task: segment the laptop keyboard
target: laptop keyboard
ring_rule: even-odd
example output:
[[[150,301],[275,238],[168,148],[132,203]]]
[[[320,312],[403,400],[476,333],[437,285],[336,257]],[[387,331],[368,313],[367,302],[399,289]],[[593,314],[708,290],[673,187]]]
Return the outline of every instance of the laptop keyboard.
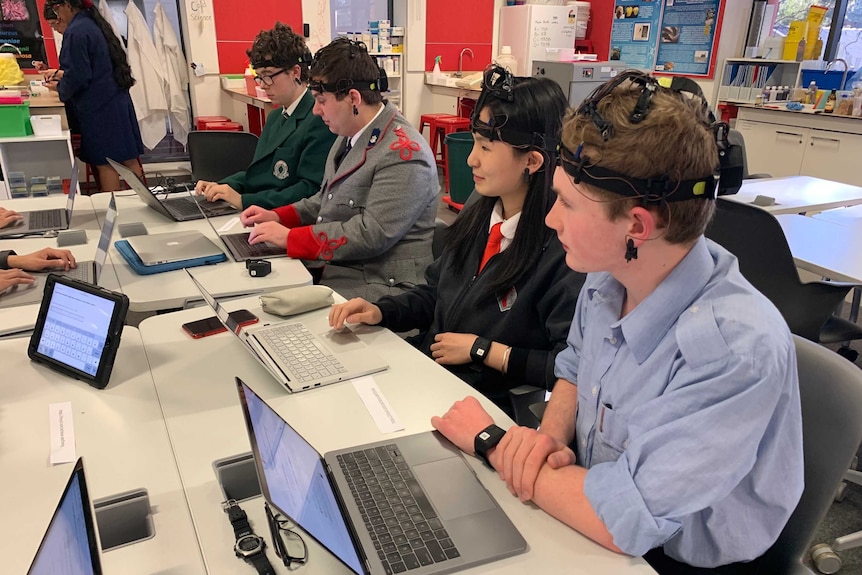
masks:
[[[95,283],[94,280],[93,267],[92,262],[79,262],[77,267],[68,271],[59,272],[60,275],[89,283]]]
[[[279,253],[284,251],[281,247],[274,250],[272,245],[265,243],[266,242],[252,245],[248,243],[249,234],[242,233],[240,234],[232,234],[219,236],[230,246],[231,251],[239,258],[254,257],[265,257],[274,255],[274,252]]]
[[[290,367],[290,371],[299,382],[306,382],[348,371],[335,356],[321,345],[313,334],[301,323],[287,323],[277,325],[255,335],[267,344],[270,351],[274,353],[279,361]]]
[[[31,212],[29,216],[29,225],[30,229],[56,229],[64,226],[63,217],[66,210],[58,209],[56,210],[46,210]]]
[[[202,217],[199,210],[192,199],[186,197],[184,198],[177,198],[165,201],[163,203],[172,214],[177,217],[186,217],[193,216]]]
[[[387,574],[400,573],[457,558],[460,554],[442,524],[424,492],[395,444],[338,455],[337,459],[347,481],[378,555]]]

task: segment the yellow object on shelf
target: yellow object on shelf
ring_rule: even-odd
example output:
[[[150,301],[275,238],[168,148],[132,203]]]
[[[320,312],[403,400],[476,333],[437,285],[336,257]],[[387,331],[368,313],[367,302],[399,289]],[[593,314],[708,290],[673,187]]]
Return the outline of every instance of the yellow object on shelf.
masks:
[[[805,43],[805,38],[807,33],[808,25],[808,21],[791,21],[784,43],[783,60],[801,61],[803,59]]]
[[[806,34],[806,43],[804,51],[804,60],[818,59],[822,52],[823,46],[822,42],[819,38],[822,22],[828,10],[826,6],[810,6],[806,19],[808,26]]]

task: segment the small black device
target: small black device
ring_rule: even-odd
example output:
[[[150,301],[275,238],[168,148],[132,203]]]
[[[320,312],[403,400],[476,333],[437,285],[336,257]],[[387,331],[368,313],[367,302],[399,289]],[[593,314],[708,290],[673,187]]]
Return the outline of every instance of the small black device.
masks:
[[[501,428],[494,424],[492,424],[475,436],[474,441],[474,450],[477,457],[481,458],[488,467],[492,467],[488,458],[488,451],[497,446],[504,436],[506,432]]]
[[[471,349],[470,354],[472,360],[476,363],[483,364],[490,348],[491,342],[488,338],[486,338],[479,336],[476,339]]]
[[[275,572],[265,553],[266,545],[264,539],[255,534],[249,523],[246,512],[242,509],[236,501],[231,499],[222,503],[223,509],[227,513],[235,534],[236,542],[234,548],[236,556],[253,565],[260,575],[274,575]]]
[[[28,347],[28,356],[33,362],[41,363],[58,372],[85,381],[91,386],[102,389],[107,385],[119,345],[129,303],[128,297],[124,294],[111,291],[85,282],[54,274],[49,274],[46,281],[39,313]]]
[[[197,339],[226,331],[226,329],[215,315],[204,319],[186,323],[182,325],[183,330],[187,332],[191,337]],[[256,315],[245,309],[230,312],[229,317],[236,322],[238,327],[242,327],[256,323],[259,321]]]
[[[246,260],[246,267],[250,276],[255,277],[265,277],[271,273],[271,263],[267,260],[253,259],[251,260]]]

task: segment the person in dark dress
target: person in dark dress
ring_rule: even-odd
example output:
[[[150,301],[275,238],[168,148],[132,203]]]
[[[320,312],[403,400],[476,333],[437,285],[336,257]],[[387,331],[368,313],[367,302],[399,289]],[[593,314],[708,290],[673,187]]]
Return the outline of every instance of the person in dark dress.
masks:
[[[127,58],[118,38],[90,0],[47,0],[66,27],[59,57],[60,69],[47,76],[46,87],[57,91],[61,101],[73,108],[81,133],[81,146],[78,156],[85,162],[94,167],[100,191],[113,191],[121,189],[120,177],[106,161],[108,156],[132,169],[138,176],[142,175],[138,158],[144,151],[143,145],[129,90],[134,83]]]

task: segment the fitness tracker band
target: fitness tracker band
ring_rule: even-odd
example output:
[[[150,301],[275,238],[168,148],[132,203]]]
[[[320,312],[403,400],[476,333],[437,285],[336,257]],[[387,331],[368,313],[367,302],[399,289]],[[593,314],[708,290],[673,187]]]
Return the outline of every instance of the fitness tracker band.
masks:
[[[481,458],[488,467],[493,468],[488,458],[488,452],[500,442],[506,433],[503,429],[494,424],[491,424],[474,437],[474,450],[477,457]]]
[[[491,343],[492,343],[490,339],[478,336],[473,345],[470,352],[470,356],[473,362],[481,364],[484,362],[490,349]]]
[[[246,513],[234,499],[223,502],[223,508],[228,514],[229,519],[233,528],[236,540],[234,548],[236,556],[253,565],[259,575],[275,575],[275,572],[265,553],[265,541],[254,533],[249,523]]]

